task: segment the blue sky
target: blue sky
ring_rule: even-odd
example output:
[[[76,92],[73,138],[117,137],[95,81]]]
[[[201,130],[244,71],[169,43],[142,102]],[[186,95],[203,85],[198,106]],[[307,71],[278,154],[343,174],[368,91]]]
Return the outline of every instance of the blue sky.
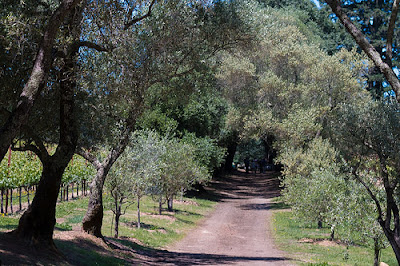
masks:
[[[320,4],[318,0],[312,0],[310,1],[314,2],[317,7],[320,8]]]

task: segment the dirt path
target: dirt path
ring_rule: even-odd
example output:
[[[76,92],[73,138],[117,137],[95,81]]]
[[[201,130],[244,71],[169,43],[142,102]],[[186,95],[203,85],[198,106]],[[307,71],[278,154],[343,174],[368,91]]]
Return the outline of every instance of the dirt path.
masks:
[[[251,174],[240,173],[228,176],[216,183],[212,192],[221,200],[214,213],[197,228],[189,233],[187,237],[175,245],[168,248],[170,255],[176,254],[177,260],[173,261],[165,258],[159,262],[171,263],[175,265],[290,265],[290,260],[286,260],[283,253],[275,248],[270,230],[270,222],[271,210],[275,205],[269,200],[279,194],[278,179],[272,174]]]

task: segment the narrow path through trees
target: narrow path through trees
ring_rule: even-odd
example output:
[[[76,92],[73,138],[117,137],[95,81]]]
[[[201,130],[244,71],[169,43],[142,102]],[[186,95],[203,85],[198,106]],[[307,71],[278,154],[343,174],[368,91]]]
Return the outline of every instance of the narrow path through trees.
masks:
[[[279,195],[279,181],[273,173],[261,174],[247,174],[238,172],[237,174],[227,176],[223,179],[216,181],[212,193],[221,200],[212,215],[204,221],[201,225],[191,232],[181,241],[168,249],[167,255],[159,257],[159,263],[178,265],[290,265],[290,260],[286,259],[284,253],[274,247],[270,226],[271,210],[275,206],[270,199]]]

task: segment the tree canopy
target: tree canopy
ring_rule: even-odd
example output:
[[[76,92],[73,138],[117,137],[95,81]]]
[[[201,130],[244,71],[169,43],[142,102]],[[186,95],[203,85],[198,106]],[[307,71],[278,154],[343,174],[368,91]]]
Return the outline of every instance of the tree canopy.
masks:
[[[116,214],[121,215],[121,206],[127,197],[139,201],[142,194],[149,194],[161,202],[167,200],[171,209],[174,196],[197,183],[202,183],[224,166],[229,171],[234,158],[242,160],[250,156],[264,158],[273,154],[276,163],[283,165],[282,177],[283,197],[298,216],[313,222],[322,222],[331,225],[333,238],[338,231],[348,243],[372,238],[377,251],[389,242],[400,262],[399,173],[398,137],[400,86],[398,76],[398,1],[350,1],[326,0],[319,9],[310,1],[239,0],[225,1],[183,1],[80,0],[36,1],[5,1],[0,16],[0,158],[4,158],[9,147],[21,153],[20,160],[33,170],[18,182],[41,174],[38,191],[33,204],[22,217],[14,236],[53,247],[52,235],[55,223],[55,204],[64,172],[68,175],[68,163],[76,152],[93,165],[96,173],[92,180],[88,210],[83,220],[83,230],[101,238],[104,183],[114,197]],[[35,152],[42,164],[33,164],[23,151]],[[354,224],[365,232],[362,236],[353,234]],[[10,186],[11,181],[1,177],[1,183]],[[0,165],[3,174],[6,166],[4,159]]]

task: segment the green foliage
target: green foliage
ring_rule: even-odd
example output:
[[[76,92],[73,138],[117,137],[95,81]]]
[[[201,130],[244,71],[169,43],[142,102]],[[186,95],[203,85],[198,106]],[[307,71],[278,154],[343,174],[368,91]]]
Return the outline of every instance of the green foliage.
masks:
[[[10,166],[8,166],[8,152],[4,159],[0,162],[0,188],[17,188],[21,186],[29,187],[38,184],[41,177],[42,165],[38,157],[30,152],[24,152],[12,151],[11,154]],[[78,156],[74,156],[74,159],[69,164],[64,173],[62,181],[64,184],[77,183],[81,182],[83,180],[89,181],[95,173],[94,168],[82,158]]]
[[[162,156],[167,152],[165,144],[167,141],[168,137],[162,137],[154,131],[137,131],[133,134],[130,146],[126,149],[124,157],[122,159],[124,162],[124,167],[120,170],[130,182],[126,189],[131,190],[133,197],[140,198],[145,195],[152,194],[160,194],[159,180],[162,170],[165,166],[165,162],[162,160]]]
[[[144,129],[150,129],[155,130],[161,134],[167,134],[167,133],[172,131],[172,132],[176,131],[179,122],[170,117],[165,113],[163,113],[160,109],[156,108],[153,108],[153,109],[145,111],[139,119],[138,123],[138,127]]]
[[[361,242],[356,242],[352,244],[336,241],[332,242],[326,246],[321,244],[323,240],[328,239],[330,232],[329,227],[318,228],[316,223],[311,224],[306,221],[302,221],[297,219],[292,211],[276,211],[273,216],[272,221],[273,234],[277,245],[289,254],[288,256],[307,265],[307,263],[313,263],[313,265],[320,263],[327,263],[330,265],[371,265],[374,258],[374,250]],[[396,265],[396,260],[393,251],[389,248],[382,249],[381,261],[391,265]],[[361,234],[361,230],[354,230],[354,234]],[[339,230],[338,234],[339,238],[341,234]]]
[[[234,158],[234,162],[238,162],[242,163],[247,158],[251,160],[252,159],[257,159],[264,158],[265,156],[265,151],[264,144],[261,140],[257,140],[251,139],[247,141],[241,141],[237,147],[237,151]]]
[[[175,139],[170,139],[166,144],[166,150],[161,159],[165,165],[161,173],[160,180],[161,190],[167,199],[172,199],[172,197],[182,190],[190,189],[194,183],[204,183],[211,177],[206,167],[196,160],[195,146],[187,144],[183,141]]]
[[[379,2],[372,1],[360,0],[358,1],[346,1],[341,3],[342,7],[346,12],[353,22],[361,31],[366,37],[371,44],[381,56],[383,58],[387,58],[386,49],[388,33],[387,34],[391,13],[393,6],[393,1],[377,1]],[[374,66],[369,69],[367,77],[368,79],[368,84],[367,88],[373,97],[380,99],[384,98],[384,93],[392,88],[387,85],[384,76],[378,68]],[[393,47],[392,62],[389,63],[398,68],[399,64],[400,55],[397,48],[398,44],[397,40],[400,34],[398,30],[399,24],[399,20],[396,20],[394,26],[393,35]],[[338,20],[334,15],[334,19]]]
[[[292,208],[295,215],[299,218],[312,224],[316,224],[319,221],[329,224],[334,232],[339,232],[339,239],[348,243],[359,243],[370,244],[372,239],[376,239],[380,244],[380,248],[384,248],[387,244],[384,240],[384,235],[379,225],[376,220],[376,208],[375,204],[369,196],[365,193],[365,189],[360,183],[353,179],[349,173],[343,172],[343,166],[340,160],[338,162],[339,154],[328,141],[317,138],[302,150],[294,149],[287,150],[281,153],[280,160],[285,166],[284,173],[282,180],[283,192],[283,198]]]
[[[210,139],[196,139],[193,135],[185,140],[189,143],[169,136],[161,136],[154,131],[144,131],[137,131],[133,134],[130,146],[126,149],[124,154],[118,161],[111,173],[111,178],[106,182],[108,190],[115,201],[139,199],[145,195],[152,195],[158,197],[165,196],[168,200],[182,190],[190,189],[194,183],[201,183],[207,181],[209,177],[209,173],[206,167],[212,165],[210,162],[214,155],[220,162],[222,157],[222,152]],[[207,149],[199,153],[202,147]],[[193,146],[202,144],[210,146]],[[197,161],[201,158],[204,161]]]
[[[51,0],[45,4],[39,1],[2,1],[2,7],[0,13],[0,36],[2,36],[0,43],[0,62],[2,62],[0,73],[0,85],[2,88],[0,91],[0,105],[4,108],[0,112],[0,125],[3,125],[10,112],[12,111],[23,86],[29,75],[29,71],[33,65],[33,60],[36,54],[38,45],[42,37],[42,31],[51,12],[55,10],[59,2]]]
[[[183,136],[182,141],[194,147],[194,158],[197,163],[201,166],[206,168],[210,174],[221,165],[224,160],[226,152],[226,149],[222,148],[218,145],[216,141],[208,137],[197,138],[194,133],[188,133]]]
[[[84,180],[89,181],[91,180],[95,173],[95,170],[92,164],[88,163],[85,159],[80,156],[76,155],[74,155],[72,160],[69,163],[67,167],[64,172],[62,180],[63,184],[66,185],[73,183],[79,183]]]
[[[42,167],[40,160],[34,155],[30,153],[26,152],[16,152],[12,151],[11,154],[10,167],[8,164],[9,152],[3,159],[0,164],[0,188],[16,188],[22,186],[30,186],[38,183],[40,179]]]
[[[127,170],[129,165],[129,161],[123,156],[114,164],[114,167],[110,171],[107,177],[105,184],[105,189],[107,194],[113,199],[110,205],[106,205],[106,208],[111,209],[114,213],[119,212],[118,215],[121,215],[121,206],[132,200],[135,195],[132,189],[133,185],[133,177]]]

